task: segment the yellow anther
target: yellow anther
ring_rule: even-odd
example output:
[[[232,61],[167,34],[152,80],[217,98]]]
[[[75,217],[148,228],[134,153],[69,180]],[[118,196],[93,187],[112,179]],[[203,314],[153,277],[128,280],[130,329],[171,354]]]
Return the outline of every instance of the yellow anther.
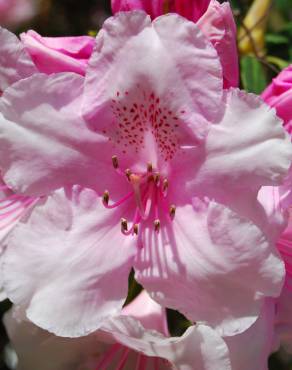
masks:
[[[160,228],[161,225],[160,220],[156,219],[154,222],[154,228],[156,232],[159,232]]]
[[[121,221],[121,229],[122,233],[123,231],[127,231],[128,229],[128,223],[126,219],[122,218]]]
[[[131,180],[131,177],[132,173],[130,169],[126,169],[125,172],[126,176],[129,181]]]
[[[166,193],[168,189],[169,185],[169,183],[167,179],[164,179],[163,182],[162,189],[164,193]]]
[[[106,190],[103,195],[103,204],[104,202],[107,206],[109,202],[109,200],[110,196],[109,198],[109,192]]]
[[[170,12],[170,7],[169,0],[164,0],[163,5],[163,14],[166,14]]]
[[[171,205],[169,210],[169,214],[172,220],[173,219],[174,219],[176,211],[176,207],[173,205]]]
[[[155,174],[154,177],[154,181],[157,186],[160,184],[160,175],[159,174]]]
[[[139,229],[138,223],[137,225],[136,223],[133,227],[133,230],[134,234],[138,235]]]
[[[115,154],[113,157],[112,155],[112,163],[114,168],[117,169],[119,167],[118,158]]]
[[[147,172],[151,173],[153,170],[153,168],[152,163],[148,163],[147,166]]]

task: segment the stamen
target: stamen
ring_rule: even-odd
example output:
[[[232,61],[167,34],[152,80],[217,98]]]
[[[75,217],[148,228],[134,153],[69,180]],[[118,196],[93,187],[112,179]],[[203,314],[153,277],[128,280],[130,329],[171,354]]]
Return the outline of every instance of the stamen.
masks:
[[[141,208],[138,207],[141,216],[143,220],[147,220],[149,216],[151,210],[152,204],[152,198],[153,188],[153,184],[150,184],[150,185],[143,199],[143,203],[147,202],[146,203],[145,206],[142,205]]]
[[[161,185],[160,184],[160,176],[158,172],[157,174],[155,174],[154,178],[154,182],[156,185],[157,186]]]
[[[176,207],[173,205],[171,205],[169,210],[169,214],[172,220],[174,219],[176,211]]]
[[[9,202],[2,206],[0,206],[0,210],[2,210],[8,208],[12,206],[18,202],[17,198],[16,200],[13,200]]]
[[[132,173],[130,169],[126,169],[125,172],[126,176],[128,180],[129,181],[130,181]]]
[[[112,163],[114,168],[117,169],[118,169],[119,165],[118,158],[115,154],[113,157],[112,155]]]
[[[162,191],[165,198],[167,195],[169,184],[168,180],[166,179],[164,179],[163,182],[162,187]]]
[[[152,163],[148,163],[147,166],[147,171],[148,173],[152,173],[153,169]]]
[[[150,183],[154,181],[154,175],[152,174],[147,177],[147,182]]]
[[[152,197],[153,185],[150,184],[144,198],[142,203],[140,184],[141,182],[141,177],[138,175],[133,175],[133,173],[130,177],[130,181],[133,186],[135,197],[137,207],[139,210],[140,214],[143,219],[147,219],[149,215],[151,209]],[[143,204],[146,200],[146,203],[145,208]]]
[[[109,192],[106,190],[103,195],[102,202],[103,200],[104,205],[108,206],[109,201],[110,197],[109,196]]]
[[[27,199],[21,203],[16,207],[8,211],[6,211],[0,214],[0,219],[6,218],[13,214],[17,211],[22,210],[22,211],[33,202],[36,200],[34,200],[29,198]]]
[[[154,228],[157,233],[160,231],[161,224],[159,219],[156,219],[154,222]]]
[[[134,234],[138,235],[139,229],[139,225],[138,224],[134,224],[133,229]]]
[[[106,192],[108,191],[105,191],[104,195],[106,199],[105,198],[105,202],[103,198],[103,205],[108,209],[112,209],[117,207],[124,203],[134,195],[134,193],[133,191],[129,193],[124,197],[120,200],[112,204],[108,204],[109,200],[108,201],[106,204],[107,197]]]
[[[122,218],[121,221],[121,231],[124,232],[128,231],[128,223],[126,219]]]
[[[0,202],[6,202],[8,200],[18,199],[22,199],[25,197],[22,195],[16,194],[12,194],[12,195],[4,197],[5,198],[0,199]]]
[[[39,198],[31,199],[30,198],[28,199],[22,203],[21,207],[17,207],[12,210],[11,211],[0,214],[0,230],[3,230],[12,225],[22,217],[26,212],[26,211],[32,207],[38,202]],[[4,224],[3,221],[8,221]]]

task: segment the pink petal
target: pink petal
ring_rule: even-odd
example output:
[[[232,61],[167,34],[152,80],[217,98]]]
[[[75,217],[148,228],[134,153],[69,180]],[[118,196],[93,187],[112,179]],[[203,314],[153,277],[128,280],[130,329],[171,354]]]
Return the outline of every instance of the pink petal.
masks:
[[[154,331],[147,330],[141,325],[139,321],[131,317],[123,316],[118,316],[108,320],[103,327],[104,330],[112,334],[116,341],[123,344],[127,347],[131,348],[148,356],[163,358],[169,361],[178,370],[192,370],[195,363],[196,365],[196,370],[231,370],[227,348],[224,342],[215,331],[208,327],[203,325],[192,326],[186,331],[182,337],[178,337],[166,338],[159,333]]]
[[[188,1],[182,0],[121,0],[112,0],[112,9],[114,13],[121,11],[139,10],[143,10],[150,15],[152,19],[162,15],[169,12],[177,13],[186,18],[194,22],[195,22],[204,14],[208,7],[210,0],[190,0]]]
[[[96,49],[92,56],[86,77],[84,107],[85,118],[93,125],[95,130],[108,130],[112,125],[114,118],[112,106],[117,98],[121,99],[127,109],[133,105],[135,96],[148,96],[155,95],[160,101],[163,108],[164,104],[170,110],[178,113],[185,112],[185,116],[183,128],[189,128],[198,139],[205,135],[208,119],[217,119],[221,110],[222,84],[221,68],[216,52],[200,32],[195,24],[175,14],[160,17],[151,24],[149,18],[142,12],[134,11],[116,14],[105,22],[102,31],[98,34]]]
[[[84,75],[87,67],[88,60],[92,52],[94,44],[94,38],[89,36],[69,37],[59,37],[53,38],[41,36],[34,31],[31,30],[26,33],[22,33],[20,36],[23,44],[30,55],[39,71],[47,74],[66,71],[73,72]]]
[[[18,360],[18,369],[27,370],[75,370],[80,369],[87,365],[89,369],[94,370],[98,361],[98,357],[105,349],[107,345],[98,342],[96,334],[80,338],[61,338],[41,329],[28,321],[21,307],[14,307],[4,315],[4,321],[5,327],[12,345],[17,354]]]
[[[247,330],[243,333],[232,337],[225,337],[224,339],[227,344],[229,351],[231,360],[232,370],[268,370],[268,359],[272,349],[274,337],[274,328],[275,306],[274,302],[271,300],[267,300],[264,304],[259,317],[255,323]]]
[[[206,158],[193,182],[196,187],[196,191],[207,193],[209,188],[213,196],[222,189],[226,192],[227,187],[230,191],[250,189],[258,190],[259,186],[277,184],[281,183],[289,168],[292,156],[292,149],[289,137],[282,128],[282,122],[278,119],[273,111],[255,95],[233,89],[226,94],[226,106],[225,113],[221,121],[211,126],[206,142]]]
[[[141,238],[141,243],[144,247],[140,252],[134,265],[138,281],[150,292],[152,297],[161,304],[178,310],[194,321],[203,321],[216,328],[221,333],[225,335],[232,335],[242,332],[252,325],[259,315],[263,296],[279,296],[283,282],[284,272],[284,265],[274,246],[256,225],[227,208],[213,202],[209,204],[197,199],[194,208],[190,206],[178,207],[172,227],[167,224],[159,234],[155,233],[151,227],[144,229]],[[162,224],[167,221],[161,220]]]
[[[113,13],[115,13],[121,11],[139,10],[143,10],[150,15],[152,19],[153,19],[163,14],[163,9],[164,7],[163,0],[112,0],[111,3]]]
[[[107,317],[120,311],[127,294],[129,272],[132,265],[135,248],[131,238],[122,237],[119,227],[113,229],[112,225],[118,225],[121,216],[118,212],[105,214],[102,203],[94,191],[82,189],[76,186],[72,190],[68,189],[57,191],[41,205],[37,206],[29,219],[18,224],[17,228],[11,233],[6,243],[8,247],[5,253],[3,275],[5,291],[14,303],[27,306],[27,317],[37,325],[60,336],[76,337],[88,334],[99,328],[103,321]]]
[[[290,109],[292,102],[292,65],[290,65],[279,74],[265,90],[262,94],[262,98],[266,101],[266,103],[275,108],[279,117],[283,119],[285,125],[289,126],[292,120],[292,114]]]
[[[122,314],[124,315],[133,317],[139,321],[146,329],[151,330],[155,330],[165,335],[169,335],[167,325],[167,321],[166,310],[156,302],[150,298],[147,292],[143,290],[132,302],[123,308]]]
[[[206,13],[199,19],[197,24],[205,35],[211,42],[217,51],[223,68],[224,84],[224,88],[237,87],[239,83],[239,64],[237,48],[237,31],[231,8],[229,3],[225,2],[222,4],[215,0],[211,0],[210,4]]]
[[[1,47],[0,52],[0,93],[8,86],[17,81],[23,78],[25,78],[37,72],[37,71],[29,55],[26,51],[24,47],[15,35],[7,30],[0,27],[0,43]]]
[[[14,27],[19,26],[19,23],[27,21],[35,15],[37,6],[35,1],[31,0],[0,0],[0,24],[5,26]]]
[[[169,3],[169,7],[171,12],[175,12],[183,16],[192,21],[197,22],[203,15],[207,10],[210,2],[210,0],[191,0],[187,1],[181,0],[170,0]]]
[[[20,81],[6,90],[1,99],[1,111],[5,118],[0,115],[0,163],[6,183],[18,193],[26,192],[35,195],[42,195],[65,185],[80,184],[86,186],[94,186],[99,185],[103,191],[111,184],[115,184],[118,176],[114,171],[109,172],[108,168],[112,169],[111,156],[105,158],[104,154],[108,151],[108,142],[100,135],[88,130],[80,115],[80,108],[82,97],[84,79],[79,75],[68,73],[50,75],[36,74],[30,78]]]

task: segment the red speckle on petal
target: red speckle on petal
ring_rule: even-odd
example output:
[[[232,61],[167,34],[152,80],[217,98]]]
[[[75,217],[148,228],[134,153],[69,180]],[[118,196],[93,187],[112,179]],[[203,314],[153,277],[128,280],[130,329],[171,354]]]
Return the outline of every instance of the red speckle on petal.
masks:
[[[162,98],[158,96],[153,92],[148,93],[138,87],[135,91],[126,91],[122,97],[119,91],[116,92],[117,98],[111,100],[115,105],[111,107],[114,116],[116,117],[115,124],[116,129],[111,130],[113,134],[112,140],[117,146],[127,147],[137,154],[143,146],[146,132],[151,132],[157,144],[158,149],[162,157],[166,161],[171,160],[179,148],[179,134],[177,130],[179,118],[179,113],[185,113],[185,111],[174,112],[168,108]],[[122,153],[127,153],[123,149]]]

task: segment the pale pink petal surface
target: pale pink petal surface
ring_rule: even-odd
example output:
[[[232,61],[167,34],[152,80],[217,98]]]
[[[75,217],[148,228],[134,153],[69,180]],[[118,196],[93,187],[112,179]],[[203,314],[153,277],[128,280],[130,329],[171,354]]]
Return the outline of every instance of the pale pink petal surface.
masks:
[[[4,285],[10,299],[17,304],[27,307],[28,318],[41,327],[61,336],[75,337],[85,335],[99,328],[104,319],[120,310],[127,294],[128,276],[132,265],[135,249],[131,238],[123,238],[119,229],[113,230],[112,225],[119,222],[120,216],[118,212],[105,214],[102,204],[94,191],[90,190],[83,190],[76,186],[72,189],[59,190],[41,204],[36,206],[30,218],[19,223],[7,240],[8,247],[4,256]]]
[[[155,357],[167,359],[177,370],[193,370],[196,363],[196,370],[212,370],[215,368],[219,370],[231,370],[228,353],[227,346],[214,330],[207,326],[201,325],[196,325],[191,327],[180,337],[169,337],[159,322],[155,327],[149,320],[149,312],[163,319],[163,314],[160,307],[150,299],[145,291],[130,304],[130,310],[124,310],[121,315],[111,318],[104,323],[102,329],[110,333],[115,340],[123,345],[152,358],[146,359],[145,364],[152,361],[155,365]],[[144,303],[145,308],[140,307]],[[154,369],[153,365],[149,368]]]
[[[224,84],[224,88],[237,87],[239,83],[239,64],[237,48],[237,31],[231,7],[229,3],[225,2],[222,4],[215,0],[211,0],[208,8],[204,15],[199,19],[197,24],[202,31],[211,42],[217,51],[223,68]]]
[[[37,70],[34,64],[26,50],[17,37],[12,33],[0,27],[0,43],[1,47],[0,52],[0,94],[8,86],[17,81],[23,78],[25,78],[37,72]]]
[[[204,192],[208,185],[213,193],[217,190],[231,188],[244,190],[246,188],[257,190],[262,184],[271,185],[276,185],[282,182],[289,168],[292,155],[289,135],[284,132],[282,125],[282,121],[276,116],[274,111],[257,96],[235,89],[231,89],[226,94],[225,101],[226,107],[224,115],[220,121],[212,126],[206,141],[206,160],[200,168],[193,182],[199,186],[204,185]],[[220,184],[220,188],[215,184]]]
[[[34,31],[31,30],[21,34],[20,37],[22,42],[35,64],[39,72],[50,73],[61,72],[65,71],[69,72],[73,72],[84,75],[88,62],[88,60],[92,52],[94,44],[94,38],[89,36],[69,37],[57,37],[53,38],[49,37],[43,37]]]
[[[263,296],[279,296],[284,272],[284,267],[280,257],[269,240],[265,236],[252,222],[240,218],[237,214],[226,208],[213,202],[207,203],[197,200],[197,204],[193,207],[189,205],[177,210],[176,218],[171,228],[167,227],[158,235],[152,232],[151,228],[146,228],[140,240],[145,246],[138,255],[135,262],[136,278],[151,294],[157,300],[163,305],[176,308],[193,321],[207,322],[214,327],[223,335],[230,335],[242,332],[256,320],[261,308]]]
[[[2,97],[0,107],[3,116],[0,115],[0,128],[1,156],[0,161],[6,183],[19,193],[25,192],[35,195],[43,195],[64,185],[72,185],[78,183],[82,185],[90,185],[103,184],[102,178],[108,183],[115,182],[114,176],[109,177],[101,159],[109,143],[100,135],[88,130],[85,123],[80,115],[80,110],[83,88],[83,78],[75,74],[65,73],[48,76],[41,74],[36,74],[30,78],[18,82],[6,90]],[[108,158],[109,162],[108,166],[111,165],[111,158]]]
[[[273,300],[266,300],[263,306],[259,317],[255,323],[247,330],[241,334],[231,337],[225,337],[224,339],[228,347],[231,361],[232,370],[268,370],[268,359],[273,349],[274,333],[275,304]]]
[[[19,26],[20,23],[27,21],[35,15],[37,10],[37,1],[33,0],[0,0],[0,26],[14,27]]]
[[[183,122],[184,126],[189,127],[197,137],[201,137],[206,129],[206,119],[218,118],[221,106],[220,102],[222,95],[222,70],[216,52],[194,24],[177,15],[172,14],[160,17],[151,24],[150,19],[144,12],[137,12],[122,13],[107,20],[97,38],[96,51],[92,57],[86,78],[84,108],[87,119],[94,119],[98,129],[102,129],[101,121],[108,121],[112,119],[113,109],[113,100],[117,99],[121,105],[124,101],[127,109],[135,108],[134,103],[147,106],[154,103],[155,108],[167,109],[166,114],[170,111],[172,115]],[[149,102],[152,92],[159,101]],[[127,97],[126,91],[132,95]],[[158,118],[163,118],[162,112]],[[176,28],[177,32],[172,31]]]
[[[17,354],[18,360],[16,370],[60,370],[95,370],[99,357],[108,346],[100,342],[95,334],[80,338],[61,338],[39,328],[33,324],[26,318],[22,308],[18,307],[14,307],[4,315],[4,322],[6,330],[12,345]]]

